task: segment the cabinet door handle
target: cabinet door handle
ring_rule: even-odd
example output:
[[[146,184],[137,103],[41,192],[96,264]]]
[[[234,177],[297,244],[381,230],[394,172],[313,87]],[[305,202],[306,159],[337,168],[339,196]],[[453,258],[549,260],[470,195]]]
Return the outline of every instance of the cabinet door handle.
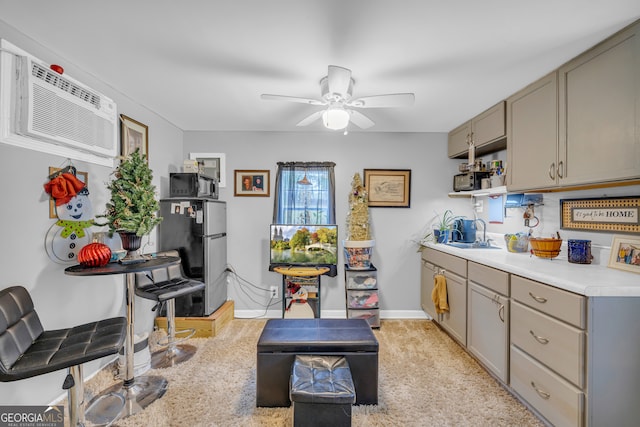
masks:
[[[530,292],[529,293],[530,297],[534,299],[537,302],[542,303],[546,303],[547,301],[547,299],[543,297],[540,297],[535,295]]]
[[[541,397],[546,400],[547,400],[551,397],[550,393],[544,391],[538,388],[534,382],[532,381],[531,380],[531,385],[540,397]]]
[[[562,179],[564,175],[564,165],[563,161],[560,161],[558,164],[558,168],[557,172],[558,178]]]
[[[531,330],[530,329],[530,334],[540,343],[544,345],[548,343],[549,341],[550,340],[537,335]]]
[[[500,320],[504,323],[504,304],[500,304],[500,309],[499,307],[498,313]]]
[[[550,166],[548,171],[549,177],[553,180],[555,180],[555,162],[552,162]]]

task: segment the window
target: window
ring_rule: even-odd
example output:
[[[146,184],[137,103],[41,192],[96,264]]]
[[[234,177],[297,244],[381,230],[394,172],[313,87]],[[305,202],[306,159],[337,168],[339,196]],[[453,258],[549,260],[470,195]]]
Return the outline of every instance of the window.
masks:
[[[279,162],[277,171],[273,223],[278,224],[335,224],[335,184],[334,169],[335,163],[329,162]]]

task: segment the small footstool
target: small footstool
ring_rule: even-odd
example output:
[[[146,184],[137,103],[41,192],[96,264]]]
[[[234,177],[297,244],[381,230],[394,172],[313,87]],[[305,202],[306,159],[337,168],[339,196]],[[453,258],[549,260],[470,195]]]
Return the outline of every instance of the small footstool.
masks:
[[[345,357],[337,356],[300,355],[295,358],[292,369],[291,378],[290,399],[293,406],[293,427],[331,426],[336,427],[344,427],[351,426],[351,405],[355,403],[355,389],[348,363]]]
[[[356,405],[378,404],[378,342],[369,324],[363,319],[268,319],[257,343],[256,391],[256,407],[289,407],[291,403],[289,397],[290,377],[295,357],[301,355],[344,356],[348,362],[356,393]]]

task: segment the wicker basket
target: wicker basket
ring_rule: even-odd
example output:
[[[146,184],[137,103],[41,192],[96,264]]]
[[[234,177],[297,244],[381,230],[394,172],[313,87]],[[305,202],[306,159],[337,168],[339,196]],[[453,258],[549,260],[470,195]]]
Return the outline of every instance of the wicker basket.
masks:
[[[558,256],[560,252],[560,248],[562,244],[562,239],[552,238],[530,238],[529,241],[534,254],[535,255],[542,258],[554,258]]]

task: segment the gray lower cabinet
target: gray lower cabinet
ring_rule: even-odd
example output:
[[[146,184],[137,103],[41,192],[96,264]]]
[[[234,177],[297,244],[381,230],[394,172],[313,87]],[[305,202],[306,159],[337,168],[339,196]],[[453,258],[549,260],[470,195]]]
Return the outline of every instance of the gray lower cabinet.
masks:
[[[554,426],[598,427],[603,426],[637,426],[640,419],[640,335],[640,297],[584,296],[429,248],[422,252],[421,293],[422,307],[432,318],[513,393],[529,404],[541,417]],[[447,279],[450,313],[445,316],[435,314],[431,295],[434,273],[444,273]]]
[[[428,248],[422,251],[423,266],[421,284],[421,303],[426,313],[456,340],[462,345],[466,347],[467,331],[467,260]],[[436,313],[431,297],[434,281],[434,275],[438,273],[443,274],[447,282],[447,291],[449,311],[441,314]]]
[[[586,297],[569,292],[518,276],[511,275],[512,293],[511,328],[511,388],[526,400],[546,419],[556,426],[584,426],[584,415],[586,388],[585,373],[586,351]]]
[[[508,273],[469,261],[468,266],[468,290],[467,339],[467,350],[471,353],[493,374],[507,385],[509,381],[509,319],[510,315],[509,286],[509,277]]]

